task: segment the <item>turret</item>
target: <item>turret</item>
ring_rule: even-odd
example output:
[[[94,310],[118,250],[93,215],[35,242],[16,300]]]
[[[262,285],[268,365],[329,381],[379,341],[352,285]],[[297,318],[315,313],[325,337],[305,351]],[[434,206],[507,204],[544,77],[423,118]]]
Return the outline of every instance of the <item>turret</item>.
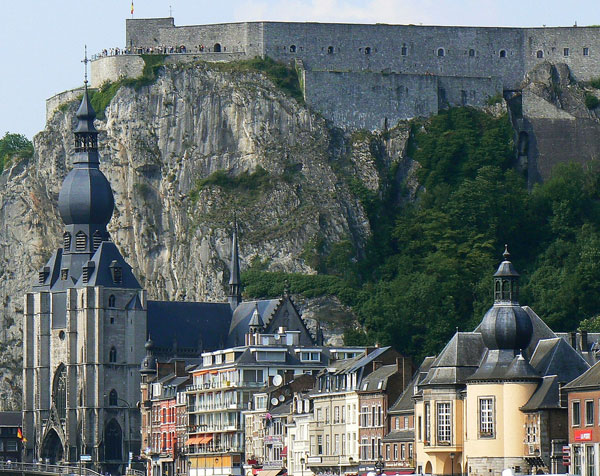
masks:
[[[232,246],[230,270],[229,291],[228,299],[233,312],[242,301],[241,288],[241,284],[238,249],[237,232],[237,222],[234,220],[233,234],[232,239]]]

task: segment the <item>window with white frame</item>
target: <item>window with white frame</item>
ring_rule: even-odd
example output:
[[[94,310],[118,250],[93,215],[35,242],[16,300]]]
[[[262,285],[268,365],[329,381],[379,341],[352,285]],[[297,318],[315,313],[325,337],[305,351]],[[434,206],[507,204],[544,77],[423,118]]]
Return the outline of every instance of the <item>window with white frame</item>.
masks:
[[[479,418],[480,422],[479,429],[480,437],[494,437],[494,401],[493,397],[483,397],[479,399]]]
[[[586,400],[585,403],[585,422],[586,426],[589,426],[594,424],[594,401],[592,400]]]
[[[368,451],[369,447],[368,440],[367,438],[363,438],[361,439],[360,450],[360,460],[368,460]]]
[[[424,430],[425,436],[425,444],[427,445],[431,444],[431,417],[430,404],[431,403],[427,402],[424,407],[425,415],[425,423],[424,421],[425,427],[425,432]]]
[[[451,411],[449,402],[437,402],[437,439],[438,443],[451,443]]]
[[[594,446],[590,445],[585,447],[586,449],[586,456],[585,454],[586,462],[586,476],[595,476],[595,455]]]
[[[572,409],[571,416],[571,420],[572,426],[580,426],[581,422],[580,402],[578,401],[574,401],[572,402],[571,411]]]
[[[338,455],[340,454],[339,451],[340,450],[339,445],[340,441],[339,436],[339,434],[335,434],[334,437],[334,455]]]
[[[364,427],[363,428],[368,426],[368,415],[369,415],[368,411],[368,407],[364,406],[361,407],[360,420],[360,427]]]

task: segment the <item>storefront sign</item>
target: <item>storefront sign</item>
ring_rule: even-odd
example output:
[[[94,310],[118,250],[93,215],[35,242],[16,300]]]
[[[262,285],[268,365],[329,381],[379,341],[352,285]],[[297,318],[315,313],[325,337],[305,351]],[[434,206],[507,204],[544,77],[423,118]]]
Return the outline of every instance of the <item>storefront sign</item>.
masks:
[[[578,429],[574,430],[574,437],[575,441],[592,441],[592,429]]]

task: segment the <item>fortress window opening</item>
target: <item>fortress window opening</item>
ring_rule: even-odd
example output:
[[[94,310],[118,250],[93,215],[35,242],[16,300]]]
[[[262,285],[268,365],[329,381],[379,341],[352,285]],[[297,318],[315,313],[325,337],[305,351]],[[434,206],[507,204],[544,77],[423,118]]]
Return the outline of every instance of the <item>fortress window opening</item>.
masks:
[[[469,57],[474,57],[475,55],[475,50],[473,49],[469,49],[469,53],[468,51]]]
[[[221,49],[221,44],[219,43],[215,43],[213,48],[213,52],[219,52],[223,51]]]
[[[295,45],[291,45],[289,48],[289,51],[293,53],[297,52],[296,51],[296,47]]]
[[[543,51],[542,50],[538,50],[536,54],[536,56],[539,60],[540,59],[544,57]]]
[[[408,50],[407,46],[403,45],[401,49],[401,55],[403,56],[407,56],[407,52]]]
[[[506,50],[500,50],[499,55],[500,58],[506,58]]]
[[[583,56],[589,56],[589,49],[588,47],[584,47],[583,50]]]
[[[333,46],[329,46],[327,50],[328,55],[329,54],[333,54],[334,52],[334,48]]]
[[[568,57],[569,55],[569,48],[564,48],[563,51],[563,56]]]
[[[438,48],[437,52],[437,56],[439,57],[443,57],[445,56],[445,52],[444,48]]]
[[[367,55],[371,54],[371,47],[365,47],[364,51],[365,55]]]

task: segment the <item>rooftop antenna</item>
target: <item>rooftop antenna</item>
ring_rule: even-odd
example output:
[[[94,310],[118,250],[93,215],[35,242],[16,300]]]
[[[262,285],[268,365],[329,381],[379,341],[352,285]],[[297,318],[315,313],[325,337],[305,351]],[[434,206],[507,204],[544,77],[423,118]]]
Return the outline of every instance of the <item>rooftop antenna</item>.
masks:
[[[84,85],[87,89],[88,79],[88,75],[87,66],[90,61],[87,56],[87,45],[84,45],[84,59],[80,61],[85,64],[84,65]]]
[[[173,6],[169,5],[169,17],[172,17],[172,7]]]

